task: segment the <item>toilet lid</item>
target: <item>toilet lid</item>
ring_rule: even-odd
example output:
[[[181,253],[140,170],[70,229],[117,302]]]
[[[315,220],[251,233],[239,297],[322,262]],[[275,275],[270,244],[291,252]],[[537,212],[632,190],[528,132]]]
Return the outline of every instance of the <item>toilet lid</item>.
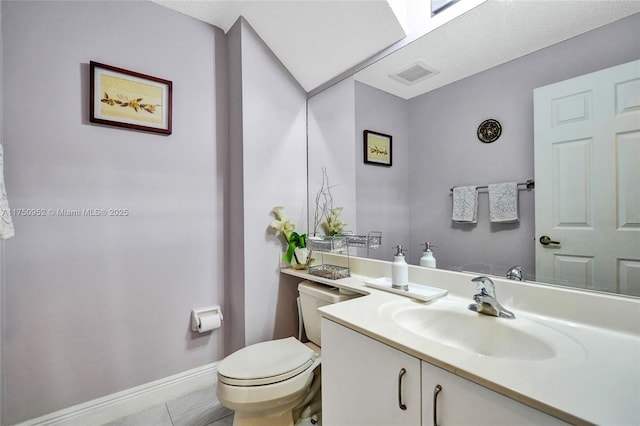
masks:
[[[241,386],[252,386],[270,384],[289,379],[307,369],[313,364],[315,357],[315,352],[311,349],[294,338],[290,337],[283,339],[264,342],[248,346],[233,353],[220,362],[218,366],[218,372],[219,380],[227,384]]]

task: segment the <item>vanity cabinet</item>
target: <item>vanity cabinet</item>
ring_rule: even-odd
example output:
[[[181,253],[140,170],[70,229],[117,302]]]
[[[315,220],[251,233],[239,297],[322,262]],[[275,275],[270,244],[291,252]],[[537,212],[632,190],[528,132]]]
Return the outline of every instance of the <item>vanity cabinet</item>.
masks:
[[[329,320],[322,318],[322,388],[323,424],[329,426],[353,425],[382,426],[414,426],[421,424],[421,406],[420,393],[421,369],[420,360]]]
[[[443,426],[452,425],[514,425],[523,426],[568,425],[559,419],[551,416],[449,372],[445,370],[423,361],[422,366],[422,405],[423,409],[422,426],[428,426],[439,425]]]
[[[409,425],[413,426],[492,425],[563,425],[567,424],[558,419],[391,347],[327,319],[322,318],[322,382],[323,425],[332,426]]]

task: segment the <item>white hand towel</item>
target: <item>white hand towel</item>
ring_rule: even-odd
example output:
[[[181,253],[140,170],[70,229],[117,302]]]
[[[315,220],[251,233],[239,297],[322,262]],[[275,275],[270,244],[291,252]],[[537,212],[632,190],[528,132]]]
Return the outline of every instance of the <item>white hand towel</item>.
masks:
[[[3,153],[2,144],[0,144],[0,239],[7,239],[14,236],[15,232],[9,207],[4,182],[3,159]]]
[[[518,207],[518,192],[517,183],[513,182],[506,183],[492,184],[488,185],[490,222],[498,223],[519,222]]]
[[[460,186],[453,188],[453,209],[452,220],[461,223],[477,223],[478,199],[478,194],[476,186]]]

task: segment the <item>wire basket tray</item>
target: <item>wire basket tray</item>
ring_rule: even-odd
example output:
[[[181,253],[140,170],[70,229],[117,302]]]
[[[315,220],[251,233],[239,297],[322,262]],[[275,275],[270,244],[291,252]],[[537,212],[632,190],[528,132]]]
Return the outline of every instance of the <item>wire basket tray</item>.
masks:
[[[381,246],[382,232],[372,232],[367,235],[361,235],[345,234],[347,242],[350,247],[367,247],[373,249],[379,248]]]
[[[350,277],[350,269],[346,267],[342,267],[334,265],[323,264],[309,267],[308,272],[309,274],[314,275],[328,279],[334,280],[342,278]]]
[[[336,237],[325,237],[322,239],[313,239],[309,238],[307,241],[307,246],[310,250],[324,252],[341,252],[347,248],[347,239],[341,236]]]

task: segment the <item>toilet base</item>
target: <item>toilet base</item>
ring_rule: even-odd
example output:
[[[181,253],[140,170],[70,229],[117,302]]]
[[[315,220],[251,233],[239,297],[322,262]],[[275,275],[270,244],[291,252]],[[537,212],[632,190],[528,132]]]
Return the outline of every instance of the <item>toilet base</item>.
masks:
[[[279,394],[275,390],[278,386],[291,385],[291,380],[273,385],[262,386],[258,388],[249,389],[233,386],[229,386],[219,382],[217,386],[217,395],[220,403],[235,412],[233,426],[294,426],[294,416],[298,415],[293,412],[306,398],[309,393],[316,372],[312,371],[305,374],[301,374],[293,379],[300,382],[291,386],[294,392],[287,386],[286,391]],[[252,392],[253,399],[249,402],[245,397],[249,396],[248,391]],[[256,391],[260,391],[262,395],[256,395]]]
[[[267,416],[256,416],[255,414],[249,413],[235,412],[233,426],[294,426],[292,411],[289,410],[279,415]]]

